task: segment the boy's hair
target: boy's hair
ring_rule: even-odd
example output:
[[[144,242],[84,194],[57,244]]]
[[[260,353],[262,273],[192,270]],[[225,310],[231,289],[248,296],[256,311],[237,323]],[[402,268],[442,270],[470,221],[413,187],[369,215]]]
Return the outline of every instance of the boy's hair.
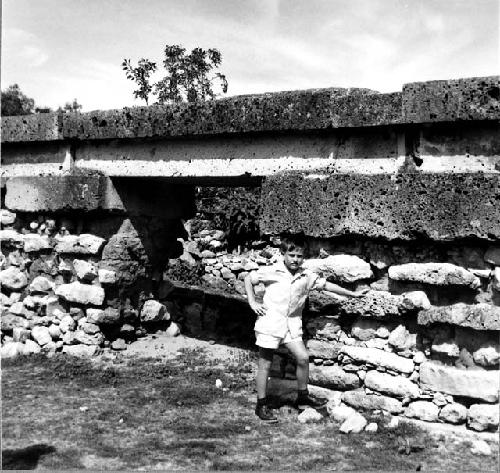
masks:
[[[280,236],[281,243],[280,244],[280,249],[282,253],[286,253],[287,251],[302,250],[305,254],[307,247],[306,240],[304,234],[288,234]]]

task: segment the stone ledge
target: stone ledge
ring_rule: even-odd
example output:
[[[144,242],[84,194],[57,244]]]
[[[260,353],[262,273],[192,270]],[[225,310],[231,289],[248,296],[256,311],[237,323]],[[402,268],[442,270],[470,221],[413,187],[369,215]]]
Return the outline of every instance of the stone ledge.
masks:
[[[469,327],[478,330],[500,330],[500,307],[485,303],[470,305],[462,303],[458,303],[450,306],[433,307],[429,309],[420,311],[417,318],[419,325],[429,325],[435,323],[446,323],[463,327]]]
[[[493,240],[500,238],[500,208],[498,201],[500,194],[500,179],[498,175],[485,173],[453,174],[348,175],[331,173],[326,170],[316,174],[293,172],[281,173],[265,179],[262,186],[261,201],[262,214],[260,222],[261,230],[267,234],[278,234],[282,232],[298,233],[303,232],[309,236],[323,238],[354,234],[374,238],[410,240],[421,237],[436,240],[451,240],[461,238],[474,237]]]
[[[334,128],[373,126],[444,121],[483,120],[497,120],[500,116],[498,97],[499,77],[491,77],[459,79],[406,84],[401,92],[380,94],[368,89],[352,89],[332,88],[303,90],[231,97],[202,103],[126,108],[119,110],[97,111],[85,113],[53,114],[41,114],[24,117],[2,117],[2,142],[49,141],[59,139],[93,140],[100,139],[191,136],[260,132],[319,130]]]

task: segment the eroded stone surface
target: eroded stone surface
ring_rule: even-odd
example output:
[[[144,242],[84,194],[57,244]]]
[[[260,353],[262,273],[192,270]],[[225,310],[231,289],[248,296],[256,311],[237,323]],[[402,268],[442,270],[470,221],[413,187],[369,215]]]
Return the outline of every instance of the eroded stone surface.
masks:
[[[147,300],[144,304],[140,314],[140,317],[143,322],[148,322],[165,321],[170,320],[170,315],[167,310],[165,306],[157,301],[153,300]]]
[[[363,390],[355,390],[351,391],[348,391],[343,394],[342,399],[345,403],[356,408],[360,408],[368,410],[375,410],[380,409],[395,414],[402,412],[403,409],[401,401],[392,397],[376,394],[368,394]]]
[[[55,248],[56,252],[65,254],[64,253],[88,255],[93,255],[97,254],[104,244],[105,240],[103,238],[88,234],[83,234],[79,235],[69,235],[60,237]]]
[[[498,399],[499,383],[499,372],[491,370],[466,370],[448,366],[440,365],[431,361],[427,361],[420,365],[420,381],[423,388],[441,392],[448,394],[467,397],[475,399],[481,399],[488,402],[496,402]]]
[[[380,366],[403,373],[411,373],[414,368],[414,364],[412,360],[407,358],[404,358],[395,354],[374,348],[351,346],[344,346],[341,351],[357,362],[366,363],[376,366]]]
[[[454,265],[450,263],[407,263],[407,264],[391,266],[388,271],[389,277],[394,280],[416,282],[435,285],[461,285],[470,287],[476,290],[480,285],[480,280],[469,271],[459,266]]]
[[[0,271],[0,284],[7,289],[15,291],[22,289],[27,286],[28,280],[26,274],[18,268],[14,266],[10,266],[10,267],[4,270]]]
[[[331,255],[325,258],[317,259],[309,259],[304,262],[303,267],[311,270],[339,282],[354,282],[363,279],[368,279],[372,277],[373,273],[371,269],[370,264],[357,256],[356,255]]]
[[[438,416],[439,410],[438,406],[432,402],[424,401],[416,401],[409,404],[404,413],[406,417],[411,417],[416,418],[427,421],[433,422],[438,420]]]
[[[332,359],[336,359],[341,349],[342,344],[338,343],[333,343],[329,341],[324,341],[315,339],[311,339],[306,341],[306,346],[310,357],[315,358]]]
[[[366,375],[364,382],[367,387],[375,391],[399,398],[403,398],[407,397],[412,398],[417,398],[420,392],[419,387],[407,378],[402,376],[393,376],[389,374],[379,372],[375,370],[371,370]]]
[[[497,428],[499,424],[499,420],[500,408],[498,404],[474,404],[469,407],[467,418],[467,424],[469,428],[480,431],[489,430],[493,430]]]
[[[56,288],[55,293],[69,302],[74,302],[84,304],[101,305],[104,301],[105,294],[103,288],[94,285],[84,284],[76,281],[69,284],[63,284]]]
[[[340,367],[335,365],[329,366],[318,366],[310,364],[309,380],[311,384],[314,384],[326,388],[344,390],[358,388],[360,383],[358,376],[353,373],[349,373],[345,371]]]
[[[467,417],[467,408],[459,403],[451,403],[446,405],[440,410],[439,414],[439,418],[446,422],[454,424],[461,424],[465,422]]]
[[[470,305],[463,303],[459,303],[448,306],[434,307],[430,309],[420,311],[418,315],[418,323],[421,325],[429,325],[435,323],[446,323],[464,327],[469,327],[478,330],[500,330],[500,307],[484,303]]]

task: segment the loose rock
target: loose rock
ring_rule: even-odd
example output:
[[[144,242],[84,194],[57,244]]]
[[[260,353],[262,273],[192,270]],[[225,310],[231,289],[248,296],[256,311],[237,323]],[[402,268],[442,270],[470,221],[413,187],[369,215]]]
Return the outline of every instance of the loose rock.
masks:
[[[444,421],[449,423],[456,424],[461,424],[465,422],[467,417],[467,408],[461,404],[455,403],[451,403],[446,405],[440,410],[439,414],[439,418]]]
[[[469,407],[467,418],[467,424],[469,428],[479,431],[490,430],[495,430],[499,425],[499,414],[500,412],[498,404],[474,404]]]
[[[423,401],[416,401],[409,404],[405,411],[405,416],[410,417],[417,418],[426,421],[431,421],[429,422],[437,421],[439,412],[439,408],[433,402]]]
[[[313,423],[321,421],[323,417],[319,412],[312,408],[306,408],[304,411],[299,414],[297,419],[299,423]]]
[[[153,300],[147,300],[144,304],[140,314],[141,321],[146,322],[166,321],[170,320],[170,315],[167,310],[165,306],[157,301]]]
[[[63,284],[58,287],[55,292],[58,296],[62,297],[69,302],[73,302],[81,304],[103,305],[105,295],[104,290],[99,286],[84,284],[76,281],[69,284]]]
[[[360,414],[356,412],[356,413],[347,418],[341,426],[339,430],[343,433],[359,433],[365,428],[367,424],[367,420]]]

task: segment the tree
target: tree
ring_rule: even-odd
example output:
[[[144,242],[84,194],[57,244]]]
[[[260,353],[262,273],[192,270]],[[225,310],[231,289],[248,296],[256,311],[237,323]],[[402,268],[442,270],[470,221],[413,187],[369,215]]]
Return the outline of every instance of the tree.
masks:
[[[228,83],[224,74],[218,72],[211,74],[221,64],[222,58],[221,53],[216,49],[210,49],[194,48],[189,55],[181,45],[166,45],[164,51],[165,57],[163,65],[167,73],[164,77],[154,84],[150,84],[149,79],[152,73],[156,71],[157,65],[147,59],[141,59],[136,67],[132,67],[130,59],[124,59],[122,66],[125,71],[127,78],[136,82],[140,87],[133,92],[135,97],[143,99],[148,104],[149,94],[157,96],[157,103],[164,104],[204,101],[217,97],[214,87],[217,82],[223,93],[227,93]]]
[[[76,98],[72,100],[74,101],[72,102],[66,102],[64,106],[65,107],[58,107],[57,111],[59,112],[66,113],[76,112],[80,112],[82,108],[82,105],[78,103]]]
[[[28,97],[22,93],[18,84],[13,84],[4,91],[1,92],[1,116],[25,115],[33,113],[35,104],[34,99]]]

